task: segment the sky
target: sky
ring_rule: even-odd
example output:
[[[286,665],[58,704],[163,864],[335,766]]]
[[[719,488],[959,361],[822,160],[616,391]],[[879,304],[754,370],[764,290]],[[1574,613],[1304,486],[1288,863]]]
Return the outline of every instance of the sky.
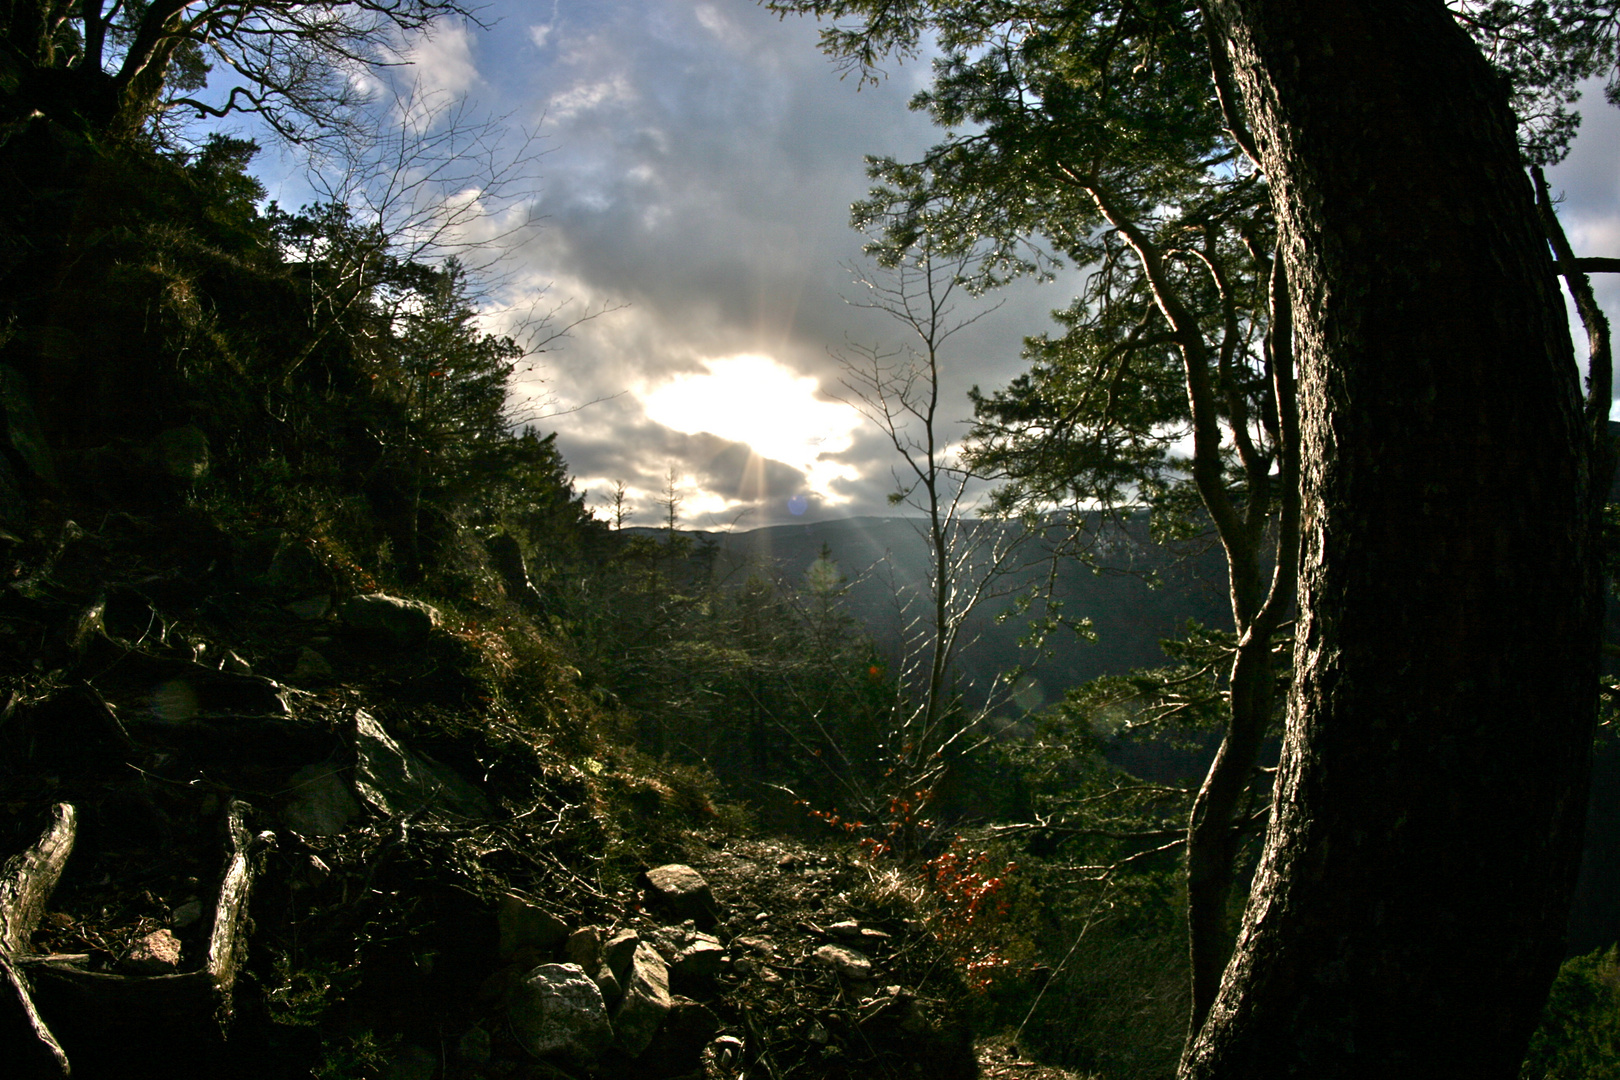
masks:
[[[885,435],[848,406],[840,359],[902,344],[902,327],[849,301],[861,297],[849,267],[861,261],[862,237],[848,226],[849,205],[867,191],[864,154],[914,158],[941,134],[906,104],[927,78],[926,65],[894,66],[883,84],[858,89],[819,52],[813,20],[778,19],[749,0],[495,0],[483,9],[489,29],[450,24],[404,45],[392,81],[413,89],[417,105],[392,110],[395,121],[433,128],[438,111],[461,106],[464,118],[496,118],[503,153],[521,159],[505,185],[480,183],[469,169],[458,196],[471,214],[463,235],[504,242],[505,262],[491,269],[508,306],[491,316],[496,326],[513,327],[520,312],[550,313],[550,330],[567,330],[517,376],[514,410],[551,432],[593,507],[604,508],[616,483],[625,484],[636,525],[662,523],[661,499],[672,474],[684,527],[717,530],[888,512],[897,458]],[[1073,273],[1046,284],[1026,283],[1005,291],[1000,306],[954,340],[946,354],[944,438],[959,438],[970,415],[968,387],[999,388],[1021,371],[1021,338],[1050,327],[1049,314],[1079,291]],[[1620,116],[1597,92],[1573,153],[1549,178],[1565,197],[1561,215],[1578,254],[1620,255]],[[1620,318],[1620,275],[1596,280],[1605,310]],[[988,305],[964,297],[958,315],[969,318]]]

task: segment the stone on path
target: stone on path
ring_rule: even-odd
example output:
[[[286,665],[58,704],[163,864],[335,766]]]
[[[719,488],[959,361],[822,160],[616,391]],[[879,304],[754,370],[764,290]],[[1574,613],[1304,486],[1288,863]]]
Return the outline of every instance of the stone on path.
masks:
[[[163,975],[175,973],[179,968],[181,956],[181,943],[170,930],[165,928],[154,931],[136,940],[124,959],[124,966],[132,972],[145,975]]]
[[[640,1055],[651,1043],[671,1006],[666,963],[657,950],[644,941],[637,945],[631,961],[629,976],[623,987],[623,997],[614,1016],[614,1025],[619,1046],[632,1058]]]
[[[852,979],[867,979],[871,977],[873,968],[872,961],[859,951],[844,946],[833,944],[827,944],[817,948],[813,954],[814,959],[826,966],[831,967],[844,977]]]
[[[588,1065],[612,1043],[613,1033],[600,991],[576,964],[544,964],[528,972],[509,993],[508,1013],[513,1033],[525,1050],[539,1057],[561,1058],[577,1065]]]
[[[716,920],[718,913],[713,895],[705,879],[692,867],[682,864],[669,864],[648,870],[644,875],[649,900],[663,907],[678,920],[692,919],[703,925],[712,925]]]

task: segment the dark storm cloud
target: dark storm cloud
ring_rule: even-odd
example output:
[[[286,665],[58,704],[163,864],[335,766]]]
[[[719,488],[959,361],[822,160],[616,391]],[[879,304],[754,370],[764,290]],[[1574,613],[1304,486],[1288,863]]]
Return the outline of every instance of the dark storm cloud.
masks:
[[[671,441],[637,413],[636,401],[675,375],[704,371],[703,360],[757,353],[819,381],[823,395],[838,395],[838,364],[828,353],[846,340],[896,344],[903,330],[843,302],[852,291],[844,264],[859,259],[861,238],[847,227],[849,204],[867,191],[863,154],[916,155],[939,133],[904,105],[926,69],[899,68],[889,84],[856,92],[817,51],[815,23],[776,19],[749,0],[653,3],[583,2],[533,8],[506,4],[500,31],[480,45],[479,75],[501,93],[503,105],[543,116],[549,151],[537,207],[543,226],[525,255],[533,282],[551,282],[557,298],[629,305],[580,330],[549,362],[550,389],[570,405],[624,391],[624,398],[555,420],[560,445],[577,473],[594,480],[617,476],[652,491],[671,459],[717,497],[737,498],[733,479],[706,466],[696,442]],[[1048,310],[1065,302],[1058,290],[1025,289],[997,318],[963,339],[962,360],[947,389],[963,415],[968,384],[998,385],[1017,372],[1021,336],[1044,327]],[[884,513],[889,457],[881,440],[863,440],[838,458],[870,479],[840,482],[842,491],[862,504],[827,508],[842,513]],[[789,477],[767,471],[760,511],[768,519],[780,518]]]
[[[749,0],[562,0],[546,5],[500,0],[489,8],[499,27],[465,46],[451,40],[423,53],[444,69],[438,83],[471,87],[494,110],[540,127],[548,150],[534,207],[541,226],[524,249],[513,280],[571,303],[563,317],[604,304],[628,305],[585,325],[545,361],[546,386],[519,386],[520,395],[553,395],[562,407],[610,399],[549,421],[574,471],[597,490],[619,478],[650,499],[673,466],[711,508],[758,498],[756,525],[783,519],[785,497],[805,493],[803,463],[761,465],[756,496],[738,483],[748,465],[742,444],[713,435],[682,435],[647,418],[641,399],[680,374],[702,374],[713,359],[755,353],[819,382],[821,397],[840,395],[837,353],[849,341],[890,346],[904,341],[904,327],[842,301],[854,291],[841,264],[858,260],[862,239],[847,227],[849,204],[867,191],[863,154],[914,157],[941,134],[904,105],[927,74],[925,66],[899,67],[885,85],[856,92],[817,51],[814,22],[776,19]],[[1079,291],[1076,274],[1052,284],[1007,289],[1005,307],[958,338],[946,362],[947,440],[961,437],[970,384],[993,390],[1021,371],[1020,339],[1049,327],[1048,313]],[[1620,255],[1620,116],[1597,96],[1574,152],[1551,178],[1568,195],[1562,213],[1581,254]],[[882,434],[866,429],[835,458],[854,474],[822,483],[827,499],[798,504],[817,514],[887,513],[896,459]],[[1599,293],[1612,312],[1620,298],[1620,282],[1603,278]]]

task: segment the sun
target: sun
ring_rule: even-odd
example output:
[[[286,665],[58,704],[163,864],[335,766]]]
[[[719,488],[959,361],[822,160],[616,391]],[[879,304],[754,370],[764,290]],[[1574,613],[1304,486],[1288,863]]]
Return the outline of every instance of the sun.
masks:
[[[749,446],[759,457],[772,459],[805,471],[809,489],[825,496],[831,481],[853,471],[824,457],[849,449],[861,418],[847,405],[820,399],[818,379],[797,374],[766,355],[745,354],[703,361],[707,373],[681,375],[648,393],[642,400],[647,417],[674,430],[689,434],[704,432]]]

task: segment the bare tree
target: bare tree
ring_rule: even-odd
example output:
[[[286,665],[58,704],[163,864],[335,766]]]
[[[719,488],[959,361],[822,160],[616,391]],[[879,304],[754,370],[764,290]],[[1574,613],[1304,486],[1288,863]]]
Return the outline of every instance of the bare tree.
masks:
[[[352,75],[396,62],[390,50],[406,35],[428,29],[436,20],[458,18],[476,22],[476,6],[463,0],[10,0],[0,34],[18,77],[0,92],[0,125],[22,123],[37,113],[67,125],[114,138],[129,138],[168,118],[186,113],[202,119],[254,114],[284,139],[297,143],[350,136],[358,130],[356,108],[362,97]],[[228,71],[217,93],[209,93],[209,71]]]
[[[933,791],[954,761],[969,750],[984,715],[1007,688],[1002,678],[986,690],[986,704],[975,712],[964,711],[956,679],[958,659],[973,643],[968,620],[989,601],[1008,595],[1026,530],[1008,529],[1005,521],[972,518],[977,479],[941,430],[940,401],[945,346],[958,334],[995,310],[998,304],[959,318],[955,303],[971,255],[940,255],[924,240],[889,267],[870,272],[852,271],[865,296],[850,303],[887,315],[907,330],[910,341],[894,349],[850,343],[846,351],[834,354],[844,368],[845,401],[884,433],[900,460],[894,471],[897,487],[889,501],[921,512],[916,527],[929,555],[923,610],[903,610],[899,713],[889,739],[895,789],[909,793]]]

